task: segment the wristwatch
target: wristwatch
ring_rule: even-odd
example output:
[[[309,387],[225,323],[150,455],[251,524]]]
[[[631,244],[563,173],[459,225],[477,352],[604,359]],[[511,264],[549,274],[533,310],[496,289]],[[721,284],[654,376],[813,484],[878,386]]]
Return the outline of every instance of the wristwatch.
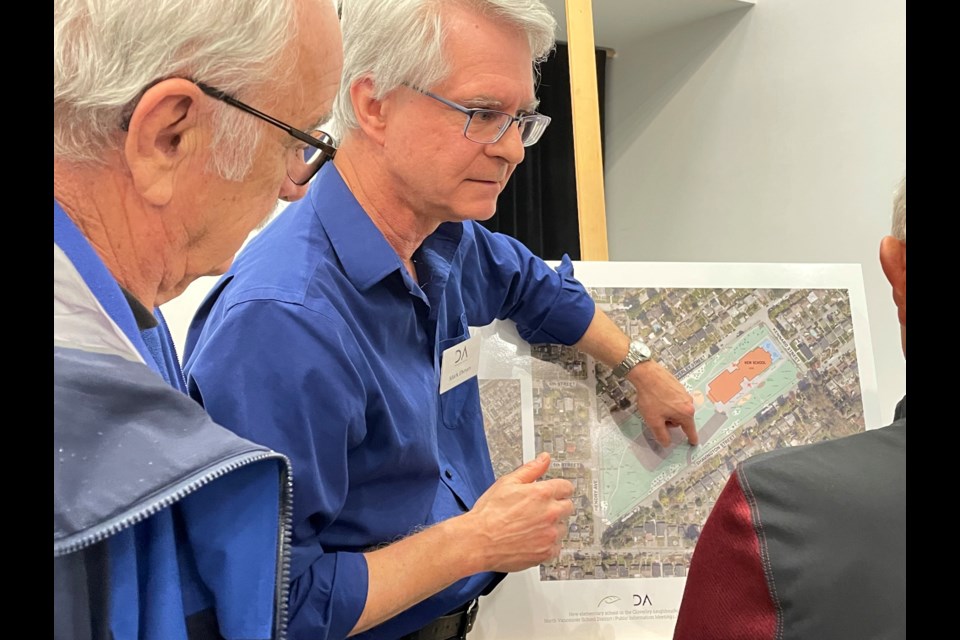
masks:
[[[630,343],[628,353],[617,367],[613,369],[613,374],[620,378],[625,378],[628,373],[637,365],[650,359],[652,354],[650,349],[643,341],[635,340]]]

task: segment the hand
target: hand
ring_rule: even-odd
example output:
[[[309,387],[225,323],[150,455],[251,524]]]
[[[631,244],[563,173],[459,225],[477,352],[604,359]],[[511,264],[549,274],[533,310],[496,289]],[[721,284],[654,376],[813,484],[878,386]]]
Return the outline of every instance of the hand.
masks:
[[[668,446],[670,442],[669,428],[679,426],[686,435],[691,445],[697,445],[699,440],[694,421],[694,407],[692,397],[678,380],[658,363],[654,361],[648,361],[636,366],[630,371],[627,377],[637,389],[637,404],[639,412],[661,446]]]
[[[472,548],[467,552],[480,554],[483,570],[506,572],[523,570],[557,557],[567,529],[567,519],[574,511],[572,497],[574,488],[570,481],[558,478],[537,482],[549,468],[550,455],[542,452],[536,459],[501,477],[480,497],[471,511],[463,517],[472,519],[480,541],[478,548]]]

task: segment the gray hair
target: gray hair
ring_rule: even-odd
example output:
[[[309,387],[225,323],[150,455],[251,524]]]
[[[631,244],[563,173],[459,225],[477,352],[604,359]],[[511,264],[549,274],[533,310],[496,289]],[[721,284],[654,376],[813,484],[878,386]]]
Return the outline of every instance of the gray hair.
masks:
[[[906,197],[905,192],[906,179],[904,175],[897,189],[894,199],[893,217],[891,234],[897,239],[905,243],[906,239],[905,204]]]
[[[367,76],[373,81],[375,98],[380,99],[405,82],[426,88],[441,81],[450,71],[442,50],[444,34],[441,14],[443,7],[454,3],[518,29],[527,36],[532,54],[532,66],[543,61],[554,47],[556,20],[546,6],[538,0],[340,0],[341,20],[344,54],[342,82],[333,110],[333,129],[339,138],[347,131],[358,127],[350,95],[351,85]]]
[[[54,0],[54,156],[76,162],[101,162],[104,152],[119,145],[125,118],[129,118],[140,96],[153,83],[173,76],[201,80],[232,95],[263,86],[281,74],[279,58],[296,36],[296,0],[152,0],[143,3],[126,0]],[[262,128],[254,118],[218,101],[214,115],[216,119],[214,167],[226,179],[240,180],[250,168]]]

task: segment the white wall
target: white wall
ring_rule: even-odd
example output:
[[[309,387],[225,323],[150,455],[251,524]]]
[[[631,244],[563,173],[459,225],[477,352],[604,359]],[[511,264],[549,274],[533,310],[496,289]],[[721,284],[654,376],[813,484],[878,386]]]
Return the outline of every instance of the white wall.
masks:
[[[610,260],[859,263],[863,271],[882,413],[888,421],[905,389],[905,370],[895,309],[877,258],[880,238],[888,232],[893,191],[905,168],[906,143],[905,48],[905,2],[901,0],[759,0],[752,8],[726,13],[639,41],[616,43],[617,56],[608,62],[606,185]]]
[[[185,360],[183,354],[186,334],[195,311],[199,306],[206,294],[216,283],[218,277],[202,277],[195,281],[178,297],[162,306],[161,309],[168,324],[182,364]]]

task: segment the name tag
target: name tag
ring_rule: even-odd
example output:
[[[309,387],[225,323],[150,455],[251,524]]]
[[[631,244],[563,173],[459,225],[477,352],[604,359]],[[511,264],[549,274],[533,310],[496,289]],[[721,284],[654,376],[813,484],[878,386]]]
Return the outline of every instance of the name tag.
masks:
[[[481,337],[477,335],[467,340],[447,349],[442,353],[439,392],[442,394],[477,375],[479,367],[479,357]]]

